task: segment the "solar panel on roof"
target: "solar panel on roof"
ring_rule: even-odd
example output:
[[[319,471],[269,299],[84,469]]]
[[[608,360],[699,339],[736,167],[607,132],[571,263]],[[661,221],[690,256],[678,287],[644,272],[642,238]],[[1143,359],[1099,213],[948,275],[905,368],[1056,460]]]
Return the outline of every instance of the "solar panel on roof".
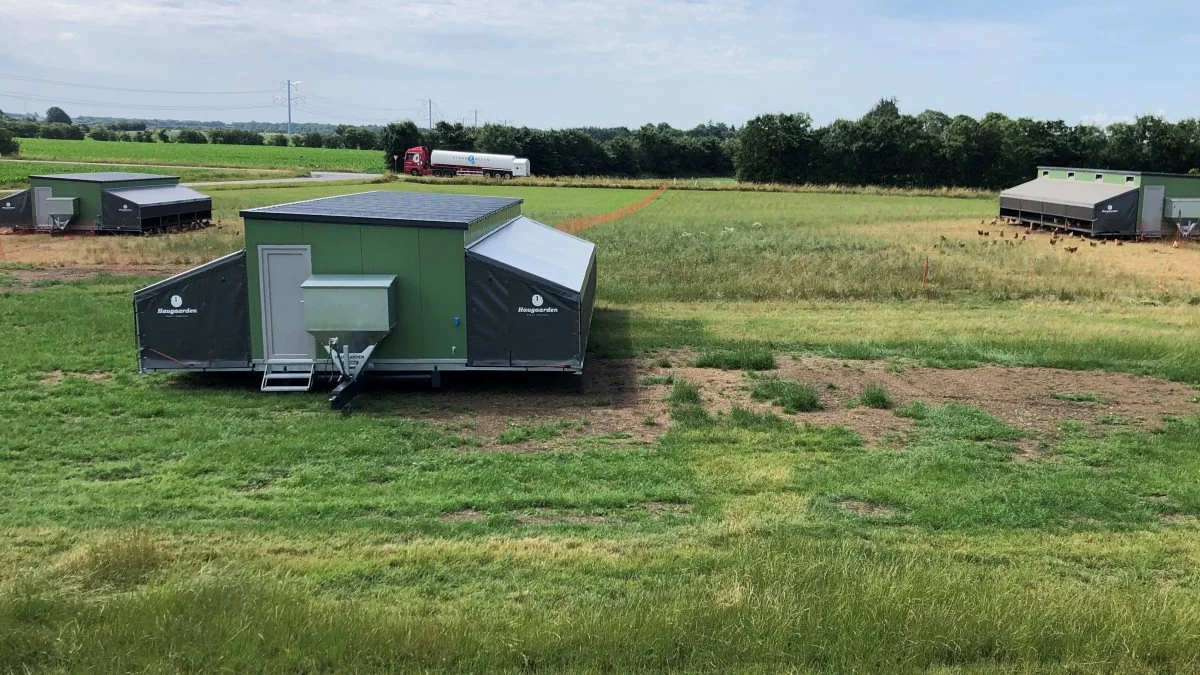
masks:
[[[170,175],[128,172],[98,172],[94,173],[60,174],[33,175],[29,178],[65,180],[84,182],[115,182],[154,179],[176,179],[180,177]]]
[[[516,198],[409,192],[373,191],[244,210],[240,213],[243,217],[265,220],[304,221],[380,224],[407,226],[456,227],[465,229],[469,225],[510,206],[522,203],[522,199]]]

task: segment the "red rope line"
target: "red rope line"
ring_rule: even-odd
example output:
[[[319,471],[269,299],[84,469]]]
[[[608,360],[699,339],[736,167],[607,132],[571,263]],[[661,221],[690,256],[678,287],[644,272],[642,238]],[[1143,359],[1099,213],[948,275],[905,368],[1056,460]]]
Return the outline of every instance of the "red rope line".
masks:
[[[588,228],[607,223],[623,218],[639,211],[656,201],[666,191],[666,185],[661,185],[646,197],[638,201],[611,212],[578,217],[558,224],[557,229],[572,234],[577,234]]]
[[[192,366],[171,356],[159,351],[152,348],[147,347],[146,350],[155,353],[184,367],[185,368],[192,368]]]

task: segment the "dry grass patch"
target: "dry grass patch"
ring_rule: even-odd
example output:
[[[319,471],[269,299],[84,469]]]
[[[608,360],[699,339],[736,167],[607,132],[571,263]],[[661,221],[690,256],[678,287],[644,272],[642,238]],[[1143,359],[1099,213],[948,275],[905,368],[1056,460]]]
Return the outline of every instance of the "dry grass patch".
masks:
[[[465,509],[440,515],[439,520],[443,522],[480,522],[486,518],[486,514],[480,511],[472,509]]]
[[[864,501],[856,500],[846,500],[837,503],[836,506],[842,511],[856,515],[870,517],[890,517],[898,515],[899,512],[895,509]]]
[[[113,377],[111,373],[95,371],[85,372],[74,372],[58,370],[54,370],[45,373],[39,380],[43,385],[54,386],[61,384],[67,378],[79,378],[94,382],[110,381]]]

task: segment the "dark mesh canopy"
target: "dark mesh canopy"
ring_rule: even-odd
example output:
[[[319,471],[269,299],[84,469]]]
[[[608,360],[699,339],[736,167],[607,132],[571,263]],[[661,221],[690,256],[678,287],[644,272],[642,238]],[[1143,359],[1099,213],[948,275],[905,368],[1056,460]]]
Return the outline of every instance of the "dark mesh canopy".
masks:
[[[467,248],[468,342],[469,366],[536,366],[581,369],[584,360],[594,301],[596,269],[594,244],[521,216]]]
[[[1131,185],[1039,178],[1001,192],[1000,198],[1000,215],[1030,224],[1059,227],[1083,232],[1094,235],[1131,235],[1136,233],[1138,209],[1139,189]]]

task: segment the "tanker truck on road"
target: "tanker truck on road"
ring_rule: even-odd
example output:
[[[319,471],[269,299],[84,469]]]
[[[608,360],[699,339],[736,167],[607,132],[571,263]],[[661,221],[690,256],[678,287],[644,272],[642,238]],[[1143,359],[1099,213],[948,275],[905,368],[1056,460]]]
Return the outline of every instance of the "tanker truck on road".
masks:
[[[409,175],[420,176],[452,177],[457,176],[476,176],[507,179],[532,175],[529,159],[506,155],[460,151],[432,150],[422,145],[408,149],[404,154],[403,171]]]

